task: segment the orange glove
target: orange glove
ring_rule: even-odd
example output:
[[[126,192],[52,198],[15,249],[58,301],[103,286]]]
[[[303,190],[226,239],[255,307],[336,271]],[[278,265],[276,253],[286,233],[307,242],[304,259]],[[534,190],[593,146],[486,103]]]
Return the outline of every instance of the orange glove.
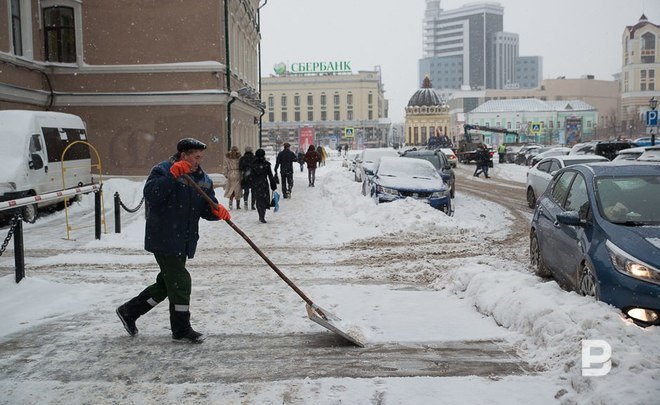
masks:
[[[177,161],[172,165],[170,169],[170,173],[174,176],[175,179],[178,179],[182,174],[186,174],[190,172],[192,167],[192,166],[189,162],[182,160],[178,160],[180,161]]]
[[[230,220],[231,218],[229,211],[221,204],[217,204],[217,209],[215,209],[211,208],[212,213],[216,216],[221,220]]]

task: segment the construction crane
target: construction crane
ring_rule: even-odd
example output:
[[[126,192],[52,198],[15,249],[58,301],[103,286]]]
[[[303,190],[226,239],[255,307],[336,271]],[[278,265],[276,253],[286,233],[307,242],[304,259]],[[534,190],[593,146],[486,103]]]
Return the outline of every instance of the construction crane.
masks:
[[[481,131],[515,135],[517,144],[519,141],[519,134],[515,131],[502,128],[497,128],[485,126],[469,124],[464,124],[464,133],[463,140],[459,142],[459,147],[456,152],[457,157],[461,163],[468,163],[471,161],[476,160],[476,153],[478,144],[483,143],[483,135],[476,143],[472,138],[469,132],[474,130]],[[490,153],[491,157],[495,153],[491,149]]]

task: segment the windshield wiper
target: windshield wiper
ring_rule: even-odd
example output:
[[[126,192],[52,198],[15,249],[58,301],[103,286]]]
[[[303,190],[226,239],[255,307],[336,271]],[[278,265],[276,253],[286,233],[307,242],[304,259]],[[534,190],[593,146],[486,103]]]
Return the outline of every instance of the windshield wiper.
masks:
[[[379,177],[396,177],[395,175],[387,174],[379,174]]]
[[[612,221],[613,224],[621,225],[626,226],[641,226],[650,225],[652,224],[648,222],[634,221]]]
[[[426,177],[414,176],[411,178],[418,179],[429,179],[429,180],[432,178]]]

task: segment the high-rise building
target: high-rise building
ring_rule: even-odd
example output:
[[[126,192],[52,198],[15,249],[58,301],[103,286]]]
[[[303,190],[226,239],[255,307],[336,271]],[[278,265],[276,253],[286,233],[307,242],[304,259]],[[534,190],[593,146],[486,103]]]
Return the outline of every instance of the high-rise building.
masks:
[[[516,68],[519,62],[519,43],[518,34],[503,32],[503,20],[504,8],[497,2],[470,3],[454,10],[443,10],[440,6],[440,0],[427,0],[423,28],[423,57],[419,62],[419,74],[420,82],[427,74],[436,88],[491,89],[520,88],[537,87],[542,78],[539,73],[537,82],[531,85],[528,79],[523,86],[516,77]]]
[[[542,74],[542,56],[522,56],[517,58],[515,66],[515,76],[519,89],[530,89],[539,87],[539,86],[543,79]]]

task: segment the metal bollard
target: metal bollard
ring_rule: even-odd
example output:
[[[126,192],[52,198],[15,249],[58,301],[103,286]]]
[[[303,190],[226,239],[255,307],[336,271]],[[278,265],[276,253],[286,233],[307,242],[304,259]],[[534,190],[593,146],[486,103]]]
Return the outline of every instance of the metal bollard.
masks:
[[[120,203],[120,196],[118,192],[115,192],[114,197],[114,215],[115,229],[115,233],[121,233],[121,223],[120,212],[121,208]]]
[[[97,191],[96,193],[95,191],[95,239],[100,240],[101,238],[101,191]]]
[[[14,238],[14,245],[15,267],[15,275],[16,283],[19,283],[25,276],[24,250],[23,235],[23,230],[22,219],[19,218],[15,226],[13,238]]]

